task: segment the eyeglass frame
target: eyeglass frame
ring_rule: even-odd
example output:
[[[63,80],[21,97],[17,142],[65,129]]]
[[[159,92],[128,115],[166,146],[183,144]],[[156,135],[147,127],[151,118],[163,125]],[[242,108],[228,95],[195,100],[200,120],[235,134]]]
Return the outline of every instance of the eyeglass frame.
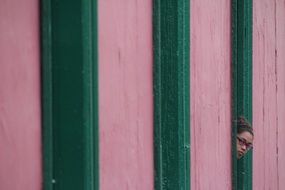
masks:
[[[243,146],[244,146],[246,147],[246,151],[248,151],[253,148],[253,145],[250,143],[248,143],[243,139],[237,136],[236,136],[238,140],[240,145]]]

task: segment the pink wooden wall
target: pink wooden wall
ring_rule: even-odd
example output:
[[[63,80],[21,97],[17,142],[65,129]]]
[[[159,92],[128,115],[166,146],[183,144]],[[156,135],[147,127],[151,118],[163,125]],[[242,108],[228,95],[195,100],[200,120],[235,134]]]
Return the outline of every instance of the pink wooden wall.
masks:
[[[136,1],[128,0],[123,1],[111,0],[98,0],[99,14],[99,109],[100,143],[100,190],[128,189],[133,190],[149,190],[153,189],[153,122],[152,67],[152,0],[140,0]]]
[[[40,112],[39,63],[39,27],[38,0],[24,0],[20,1],[14,0],[2,0],[0,3],[0,190],[41,190],[41,144],[40,135],[41,131],[40,116]]]
[[[285,189],[285,101],[285,15],[285,0],[259,0],[254,2],[253,9],[253,98],[253,125],[255,133],[253,161],[253,185],[255,190],[281,190]]]
[[[196,190],[231,190],[231,121],[231,107],[230,64],[231,66],[230,27],[230,1],[226,0],[191,0],[191,81],[191,174],[191,189]]]

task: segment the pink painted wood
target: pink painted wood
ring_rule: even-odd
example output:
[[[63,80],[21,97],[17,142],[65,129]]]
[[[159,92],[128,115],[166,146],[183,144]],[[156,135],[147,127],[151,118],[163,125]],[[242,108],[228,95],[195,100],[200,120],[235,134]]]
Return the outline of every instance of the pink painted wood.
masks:
[[[285,0],[276,0],[276,46],[277,52],[276,57],[277,67],[276,71],[277,77],[277,114],[278,121],[277,122],[278,129],[277,134],[277,140],[278,156],[277,161],[278,169],[277,174],[278,172],[278,186],[279,190],[285,189],[285,132],[285,100],[284,102],[285,94],[285,57],[285,53],[284,55],[285,49]]]
[[[101,190],[127,189],[134,190],[149,190],[153,189],[153,123],[152,66],[152,4],[151,0],[126,1],[108,0],[99,0],[99,87],[100,153],[100,182]]]
[[[40,79],[39,75],[40,71],[39,52],[39,5],[37,0],[25,0],[21,1],[13,0],[0,1],[0,153],[0,190],[41,190],[41,146],[40,99]]]
[[[267,189],[281,190],[285,189],[285,131],[284,127],[285,123],[285,105],[284,100],[285,94],[285,90],[284,86],[285,82],[285,58],[284,54],[285,48],[285,0],[261,0],[259,1],[254,1],[253,22],[253,126],[255,133],[253,161],[253,188],[257,190],[269,190]]]
[[[210,0],[191,0],[191,189],[196,190],[231,190],[231,95],[231,81],[230,70],[231,60],[230,33],[231,29],[230,22],[231,18],[230,7],[230,1],[226,0],[218,0],[214,1]]]

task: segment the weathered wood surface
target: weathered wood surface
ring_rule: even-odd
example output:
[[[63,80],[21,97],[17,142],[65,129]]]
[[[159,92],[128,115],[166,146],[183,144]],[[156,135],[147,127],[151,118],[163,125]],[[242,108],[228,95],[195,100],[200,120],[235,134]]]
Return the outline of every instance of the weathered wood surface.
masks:
[[[262,0],[260,1],[254,1],[253,12],[253,126],[255,133],[253,160],[253,189],[260,190],[281,190],[285,189],[285,126],[285,69],[285,0]]]
[[[39,49],[39,8],[38,1],[34,0],[25,0],[21,1],[13,0],[7,1],[0,1],[0,189],[7,190],[37,190],[41,189],[41,178],[42,174],[41,165],[41,142],[40,99],[40,72]]]
[[[99,117],[100,145],[100,185],[102,190],[124,189],[143,190],[149,190],[153,189],[153,113],[152,77],[152,0],[129,1],[105,0],[98,0],[99,20]]]
[[[190,53],[191,59],[190,63],[191,77],[191,93],[190,97],[191,101],[191,189],[196,190],[231,190],[231,126],[231,89],[230,85],[231,81],[230,69],[231,61],[231,27],[230,23],[231,17],[230,6],[230,1],[224,0],[213,1],[211,0],[191,0],[191,23],[190,27],[191,33],[191,38]]]

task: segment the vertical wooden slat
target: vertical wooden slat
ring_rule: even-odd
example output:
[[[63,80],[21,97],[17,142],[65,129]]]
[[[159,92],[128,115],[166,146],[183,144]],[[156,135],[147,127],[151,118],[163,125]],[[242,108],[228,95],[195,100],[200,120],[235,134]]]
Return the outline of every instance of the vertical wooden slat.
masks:
[[[40,88],[40,45],[39,26],[40,22],[39,17],[39,2],[36,0],[25,0],[21,1],[13,0],[7,1],[0,1],[0,151],[0,189],[7,190],[20,190],[25,189],[34,190],[38,190],[42,188],[41,181],[42,181],[41,140],[41,105],[40,101],[41,97]]]
[[[41,25],[41,63],[42,61],[41,67],[42,73],[41,71],[42,84],[41,82],[42,87],[41,92],[42,90],[42,100],[41,98],[42,106],[42,140],[43,146],[42,144],[43,158],[43,188],[46,190],[52,190],[53,176],[53,146],[52,141],[53,143],[52,130],[52,60],[51,45],[52,41],[51,30],[51,1],[40,1],[41,3],[40,9]]]
[[[285,189],[285,147],[284,149],[285,143],[285,126],[284,128],[285,122],[285,105],[284,101],[285,93],[285,63],[284,65],[285,59],[285,54],[284,56],[285,48],[285,0],[275,0],[276,11],[275,15],[276,29],[276,49],[275,53],[276,61],[276,87],[277,99],[276,103],[277,109],[277,114],[276,118],[277,122],[277,143],[276,147],[277,157],[277,174],[278,190]]]
[[[44,189],[48,190],[57,189],[63,190],[66,189],[98,189],[98,142],[97,96],[97,36],[97,20],[96,2],[85,0],[73,2],[52,0],[50,1],[42,1],[42,18],[43,22],[42,29],[42,58],[43,64],[42,68],[43,104],[43,123],[44,131],[43,135],[44,163]]]
[[[189,123],[189,43],[189,0],[171,0],[167,1],[155,0],[153,8],[154,14],[153,20],[154,34],[154,93],[155,108],[154,112],[155,158],[155,189],[183,189],[188,190],[190,185],[189,183],[190,177],[190,164]]]
[[[125,1],[111,0],[98,0],[98,46],[99,60],[98,64],[99,72],[99,112],[100,164],[100,190],[120,189],[153,190],[154,185],[153,156],[153,89],[152,78],[153,68],[152,51],[153,47],[152,42],[152,0]]]
[[[191,0],[191,7],[191,85],[191,109],[191,189],[213,189],[226,190],[231,189],[231,130],[229,126],[231,125],[231,76],[230,72],[231,52],[231,20],[231,3],[227,0],[217,0],[219,1],[206,0],[202,1],[198,0]]]
[[[285,142],[284,129],[284,118],[285,108],[284,99],[285,91],[284,87],[285,77],[284,60],[285,40],[285,0],[271,0],[269,1],[254,1],[253,7],[254,12],[253,35],[253,88],[253,126],[255,131],[253,165],[253,189],[273,189],[280,190],[285,188],[285,174],[284,170],[285,166],[284,147]]]
[[[232,119],[233,121],[237,119],[237,117],[242,115],[246,117],[251,123],[252,119],[252,1],[241,1],[233,0],[232,3],[232,72],[232,78],[233,76],[232,85]],[[233,189],[252,189],[252,153],[251,151],[243,158],[237,161],[236,160],[236,129],[237,127],[235,122],[233,122],[232,137],[232,152],[233,174]]]

